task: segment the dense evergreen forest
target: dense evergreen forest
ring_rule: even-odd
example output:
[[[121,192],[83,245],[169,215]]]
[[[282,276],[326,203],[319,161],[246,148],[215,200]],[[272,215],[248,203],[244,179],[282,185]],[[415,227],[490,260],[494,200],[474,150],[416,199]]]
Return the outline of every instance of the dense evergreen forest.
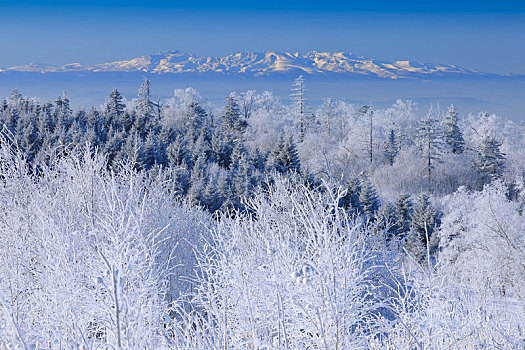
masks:
[[[115,88],[101,107],[73,110],[65,93],[52,103],[22,96],[17,90],[0,102],[0,303],[0,347],[34,349],[404,349],[525,348],[525,221],[523,217],[525,166],[525,126],[485,112],[466,114],[452,105],[419,112],[414,102],[399,100],[387,110],[327,98],[317,109],[310,106],[303,76],[293,81],[289,106],[269,92],[230,93],[222,107],[211,105],[195,89],[176,90],[173,97],[164,101],[152,97],[149,80],[144,80],[135,99],[127,100]]]

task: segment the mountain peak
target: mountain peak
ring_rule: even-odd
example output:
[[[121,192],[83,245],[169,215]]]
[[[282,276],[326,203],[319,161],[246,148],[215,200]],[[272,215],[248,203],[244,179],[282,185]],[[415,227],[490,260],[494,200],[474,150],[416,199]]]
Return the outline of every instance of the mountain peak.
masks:
[[[240,52],[221,57],[213,57],[192,55],[175,50],[170,50],[151,55],[147,55],[131,59],[104,63],[95,65],[83,65],[79,63],[72,63],[61,66],[57,66],[42,64],[30,64],[0,70],[4,71],[38,72],[40,73],[77,71],[96,72],[143,72],[161,74],[200,73],[210,73],[261,76],[275,74],[315,74],[319,75],[334,74],[341,74],[363,76],[372,76],[390,79],[412,78],[416,77],[454,75],[486,75],[482,73],[453,65],[424,63],[415,62],[408,60],[397,60],[392,62],[375,60],[347,52],[329,52],[311,51],[304,54],[297,52],[282,52],[271,50],[263,52]]]

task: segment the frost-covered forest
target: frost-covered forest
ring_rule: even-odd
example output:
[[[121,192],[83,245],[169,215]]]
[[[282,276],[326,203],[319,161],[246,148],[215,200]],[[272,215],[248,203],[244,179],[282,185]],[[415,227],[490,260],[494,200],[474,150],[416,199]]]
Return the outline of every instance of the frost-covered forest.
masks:
[[[327,98],[320,107],[310,106],[304,78],[298,77],[292,84],[290,105],[268,92],[247,91],[228,95],[223,106],[212,105],[194,89],[176,90],[172,98],[162,101],[153,97],[146,79],[134,99],[126,100],[115,88],[101,107],[73,110],[65,93],[51,103],[25,97],[16,90],[0,104],[0,349],[508,349],[525,349],[525,126],[485,112],[458,111],[454,106],[435,106],[423,112],[411,101],[399,100],[387,110]]]

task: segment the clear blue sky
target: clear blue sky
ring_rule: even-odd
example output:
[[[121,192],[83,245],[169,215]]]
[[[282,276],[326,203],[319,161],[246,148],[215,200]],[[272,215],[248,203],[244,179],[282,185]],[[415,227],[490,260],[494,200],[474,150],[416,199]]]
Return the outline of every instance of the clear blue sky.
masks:
[[[167,50],[179,50],[200,55],[216,56],[241,51],[281,50],[305,52],[312,50],[346,51],[383,60],[406,59],[428,62],[456,64],[488,72],[525,74],[525,1],[503,0],[499,1],[445,0],[439,2],[402,0],[358,1],[297,1],[281,0],[253,1],[200,1],[196,0],[172,1],[153,0],[147,1],[63,1],[0,1],[0,68],[33,62],[59,64],[74,62],[90,64],[135,57]]]

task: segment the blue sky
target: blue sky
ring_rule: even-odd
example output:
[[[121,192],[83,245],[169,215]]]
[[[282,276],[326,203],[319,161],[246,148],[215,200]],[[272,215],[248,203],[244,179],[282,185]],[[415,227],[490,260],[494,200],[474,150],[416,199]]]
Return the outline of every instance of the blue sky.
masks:
[[[103,8],[113,7],[124,8],[197,9],[215,10],[220,9],[260,9],[283,10],[305,10],[318,12],[351,11],[378,12],[465,12],[506,12],[511,13],[525,10],[525,4],[520,0],[502,0],[498,1],[476,0],[443,0],[437,1],[421,0],[417,1],[411,0],[363,0],[359,1],[351,0],[334,1],[290,0],[266,0],[262,1],[236,0],[221,1],[215,0],[116,0],[109,1],[103,0],[83,0],[79,1],[61,0],[44,1],[40,0],[0,0],[0,5],[12,7],[23,7],[28,6],[53,8],[92,8],[96,7]]]
[[[116,0],[109,2],[97,0],[87,1],[0,1],[0,68],[33,62],[59,64],[78,62],[89,64],[128,58],[168,50],[179,50],[200,55],[221,55],[241,51],[280,50],[306,52],[312,50],[346,51],[383,60],[401,59],[454,64],[489,72],[525,74],[525,1],[454,1],[444,0],[439,2],[382,0],[378,1],[289,1],[285,0],[249,1],[128,1]]]

